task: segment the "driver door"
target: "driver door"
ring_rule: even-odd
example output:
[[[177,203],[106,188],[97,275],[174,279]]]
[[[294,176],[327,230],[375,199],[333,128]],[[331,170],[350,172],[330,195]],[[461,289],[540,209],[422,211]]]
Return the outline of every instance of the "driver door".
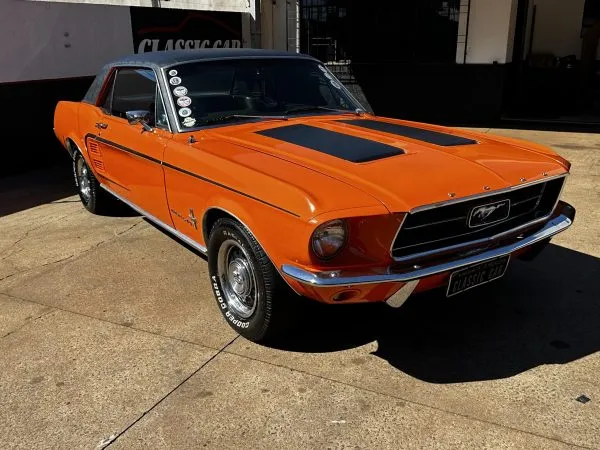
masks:
[[[162,163],[167,142],[173,137],[169,129],[163,103],[153,70],[148,68],[118,68],[113,74],[112,84],[102,101],[101,112],[97,125],[99,129],[95,143],[102,155],[105,175],[102,181],[110,189],[169,226],[173,226],[167,204]],[[150,120],[148,124],[153,131],[146,131],[141,124],[132,125],[126,118],[127,111],[150,111]],[[88,143],[88,149],[94,147],[94,143]]]

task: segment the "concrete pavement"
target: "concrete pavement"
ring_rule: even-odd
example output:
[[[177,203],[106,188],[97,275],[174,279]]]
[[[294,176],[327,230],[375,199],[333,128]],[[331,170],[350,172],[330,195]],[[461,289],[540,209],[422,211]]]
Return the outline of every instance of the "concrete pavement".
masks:
[[[209,287],[206,261],[138,217],[98,217],[85,212],[75,196],[65,197],[71,170],[67,167],[35,188],[38,177],[22,177],[0,187],[0,284],[0,440],[3,448],[303,448],[310,447],[347,448],[600,448],[600,135],[516,130],[489,130],[550,145],[574,163],[563,197],[577,208],[576,223],[532,263],[514,261],[505,279],[449,300],[435,293],[415,296],[401,309],[393,310],[384,305],[316,307],[300,329],[273,348],[255,345],[237,336],[222,320]],[[587,404],[575,400],[582,394],[591,399]]]

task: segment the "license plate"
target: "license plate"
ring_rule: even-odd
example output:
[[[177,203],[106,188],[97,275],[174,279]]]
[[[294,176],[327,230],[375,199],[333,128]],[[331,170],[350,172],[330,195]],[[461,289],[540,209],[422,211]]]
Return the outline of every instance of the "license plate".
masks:
[[[508,266],[510,255],[486,261],[457,271],[451,274],[446,295],[450,297],[470,289],[497,279],[503,276]]]

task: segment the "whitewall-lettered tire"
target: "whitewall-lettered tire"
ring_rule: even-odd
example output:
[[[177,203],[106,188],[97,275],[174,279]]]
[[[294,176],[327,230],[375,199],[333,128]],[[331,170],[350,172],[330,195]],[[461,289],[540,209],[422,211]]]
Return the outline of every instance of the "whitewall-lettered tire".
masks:
[[[230,326],[240,334],[250,340],[257,342],[268,341],[292,325],[294,314],[298,306],[299,298],[283,281],[264,251],[251,233],[241,224],[233,219],[221,218],[212,227],[208,244],[208,262],[212,288],[220,310]]]

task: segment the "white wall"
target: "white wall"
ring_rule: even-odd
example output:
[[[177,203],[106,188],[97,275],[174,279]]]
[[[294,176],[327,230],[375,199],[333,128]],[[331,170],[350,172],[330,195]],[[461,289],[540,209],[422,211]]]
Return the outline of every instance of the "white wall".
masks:
[[[96,4],[128,6],[139,6],[148,7],[159,6],[165,8],[199,10],[211,11],[242,12],[254,14],[254,0],[162,0],[69,0],[33,0],[31,1],[50,2],[62,2],[75,3]]]
[[[514,29],[516,17],[517,0],[471,0],[470,13],[468,21],[467,50],[466,63],[480,64],[501,63],[511,62],[514,36]],[[467,24],[467,17],[468,1],[461,1],[461,11],[459,23],[459,35],[464,34]],[[459,39],[457,47],[457,62],[462,64],[464,55],[464,46]]]
[[[535,0],[535,4],[537,8],[534,29],[534,36],[532,48],[533,53],[551,53],[557,56],[566,56],[570,54],[575,54],[579,58],[581,54],[581,46],[582,42],[580,37],[585,0]]]
[[[133,46],[129,11],[128,7],[101,6],[91,5],[31,2],[18,0],[0,0],[0,82],[11,82],[42,79],[50,79],[94,75],[103,64],[119,57],[133,52]]]

